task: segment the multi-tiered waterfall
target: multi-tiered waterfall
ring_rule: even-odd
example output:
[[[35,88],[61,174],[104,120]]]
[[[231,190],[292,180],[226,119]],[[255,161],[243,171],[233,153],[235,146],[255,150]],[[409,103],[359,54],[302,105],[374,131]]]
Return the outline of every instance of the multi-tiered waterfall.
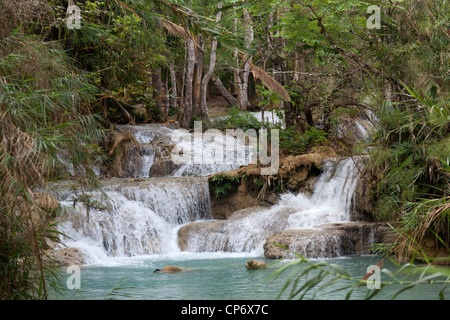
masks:
[[[88,263],[98,262],[101,257],[125,257],[141,255],[160,255],[177,253],[181,250],[200,253],[221,251],[246,253],[254,255],[262,255],[264,242],[273,234],[288,229],[316,229],[325,224],[350,222],[351,205],[358,176],[357,169],[352,159],[329,159],[324,162],[323,172],[315,185],[315,190],[311,198],[303,194],[284,194],[278,203],[270,208],[249,208],[238,212],[226,220],[214,220],[211,213],[208,180],[205,176],[212,173],[236,169],[243,163],[217,165],[210,163],[204,166],[198,164],[180,166],[167,177],[148,177],[158,151],[158,145],[154,143],[155,139],[177,136],[172,129],[158,125],[121,126],[119,130],[130,130],[140,145],[140,152],[138,156],[129,158],[131,177],[124,179],[109,179],[104,181],[104,186],[101,192],[91,192],[82,196],[89,201],[79,201],[80,193],[60,188],[59,200],[66,209],[59,230],[68,237],[63,239],[66,245],[77,248],[85,254]],[[178,238],[183,233],[183,244]],[[226,143],[237,143],[232,139]],[[204,147],[204,142],[197,145]]]
[[[250,252],[261,255],[263,254],[263,245],[267,238],[274,234],[287,229],[317,229],[324,225],[334,223],[347,223],[351,221],[351,206],[358,177],[358,172],[352,159],[344,159],[342,160],[325,160],[324,170],[316,184],[314,193],[311,198],[302,193],[296,194],[287,193],[282,195],[278,203],[267,209],[258,207],[245,209],[237,212],[226,220],[197,222],[183,227],[180,231],[183,235],[183,248],[190,251],[203,252],[219,251],[238,252]]]

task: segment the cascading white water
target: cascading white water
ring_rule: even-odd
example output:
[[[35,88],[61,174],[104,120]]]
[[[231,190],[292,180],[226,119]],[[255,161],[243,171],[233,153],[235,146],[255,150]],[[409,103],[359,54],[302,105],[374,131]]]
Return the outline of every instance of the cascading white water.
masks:
[[[212,218],[207,178],[189,178],[188,182],[185,178],[151,178],[144,181],[128,182],[121,180],[106,183],[103,189],[104,194],[97,192],[90,194],[89,211],[84,203],[77,202],[73,208],[74,194],[69,192],[63,193],[60,200],[62,205],[66,208],[65,219],[60,225],[60,231],[70,238],[64,240],[66,245],[78,248],[84,252],[90,263],[95,262],[103,257],[113,257],[172,253],[178,251],[176,230],[181,225],[193,221]]]
[[[155,159],[156,153],[154,146],[150,144],[141,144],[139,147],[134,145],[130,146],[128,157],[128,171],[131,177],[135,177],[140,178],[145,177],[149,177],[149,173],[152,165],[153,165]]]
[[[359,174],[355,163],[352,157],[338,161],[324,161],[324,171],[315,185],[314,189],[314,193],[311,199],[307,199],[303,196],[297,197],[290,203],[291,205],[295,203],[304,209],[294,214],[289,217],[289,228],[314,228],[321,224],[350,222],[351,218],[351,205]]]
[[[248,157],[248,151],[245,146],[236,146],[237,140],[229,136],[223,136],[223,140],[206,142],[199,137],[192,136],[190,141],[176,139],[183,133],[157,124],[142,126],[120,126],[119,130],[130,130],[140,144],[138,153],[131,149],[129,153],[129,171],[133,177],[147,177],[159,149],[157,144],[152,143],[156,139],[165,143],[176,143],[178,147],[201,153],[202,164],[183,164],[168,178],[149,178],[131,183],[120,179],[106,184],[103,190],[109,199],[101,199],[101,193],[92,193],[92,200],[106,204],[105,208],[91,205],[88,211],[85,205],[79,202],[67,214],[68,220],[61,224],[62,230],[71,239],[64,239],[67,245],[79,248],[91,258],[91,262],[99,257],[113,257],[176,253],[180,251],[178,246],[177,231],[185,224],[206,220],[205,224],[213,224],[214,228],[199,228],[189,234],[186,250],[194,252],[215,252],[220,251],[250,253],[262,256],[264,241],[273,234],[288,229],[319,229],[322,224],[349,222],[350,218],[352,199],[358,178],[358,171],[352,158],[324,161],[323,172],[315,185],[313,197],[303,194],[284,193],[277,204],[268,209],[254,208],[235,214],[227,220],[216,221],[212,219],[207,178],[191,176],[205,176],[212,173],[236,169],[244,163],[231,163],[202,152],[216,143],[235,146],[229,150],[244,150]],[[313,241],[297,243],[299,247],[323,246],[329,240],[316,237]],[[73,205],[72,194],[67,193],[60,201],[69,208]],[[224,154],[225,159],[230,154]]]
[[[234,136],[223,134],[222,137],[214,138],[210,141],[204,137],[206,136],[189,133],[181,129],[174,129],[158,124],[149,124],[136,126],[126,125],[121,125],[117,126],[118,130],[131,132],[139,144],[139,151],[137,151],[138,146],[132,146],[128,153],[129,162],[128,169],[129,175],[136,178],[149,177],[150,170],[155,161],[156,154],[160,152],[158,143],[162,143],[168,145],[173,144],[180,150],[185,153],[191,153],[191,160],[183,163],[169,175],[176,177],[199,176],[205,176],[219,172],[231,171],[249,163],[254,155],[250,150],[249,146],[242,142]],[[217,155],[214,151],[224,149],[222,154]]]
[[[237,169],[243,165],[247,165],[251,157],[249,147],[243,143],[233,135],[221,134],[210,139],[207,136],[195,134],[187,134],[181,131],[176,130],[171,133],[172,142],[176,143],[178,149],[190,154],[189,161],[181,164],[180,168],[173,173],[173,176],[205,176],[216,173],[230,171]]]
[[[269,110],[264,112],[264,122],[270,124],[270,126],[280,125],[282,127],[280,128],[285,128],[284,114],[281,110],[282,117],[280,118],[275,110]],[[261,122],[262,118],[262,111],[257,111],[259,112],[252,112],[252,115]]]
[[[227,220],[213,223],[212,228],[205,228],[205,233],[200,229],[190,234],[187,243],[188,250],[200,252],[216,251],[253,252],[262,253],[265,240],[271,235],[287,229],[318,229],[322,224],[351,222],[351,205],[356,185],[359,175],[354,161],[349,158],[340,160],[326,160],[324,164],[324,171],[315,185],[314,193],[311,198],[301,193],[296,195],[289,193],[283,194],[279,202],[269,209],[260,209],[248,210],[233,215]],[[303,243],[304,247],[313,245],[322,246],[324,242],[330,242],[328,238],[321,239],[317,237],[313,242]],[[303,245],[298,242],[298,246]]]

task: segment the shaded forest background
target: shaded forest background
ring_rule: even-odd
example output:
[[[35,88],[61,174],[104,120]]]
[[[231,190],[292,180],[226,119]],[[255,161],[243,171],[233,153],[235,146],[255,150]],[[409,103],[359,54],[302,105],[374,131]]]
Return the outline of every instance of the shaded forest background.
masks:
[[[433,0],[407,1],[320,1],[316,0],[208,1],[115,0],[93,1],[33,0],[0,0],[0,267],[0,298],[25,299],[46,298],[47,276],[52,271],[44,253],[48,248],[46,239],[58,239],[49,221],[49,211],[38,204],[34,190],[45,190],[49,181],[60,178],[70,165],[87,185],[98,186],[99,182],[92,169],[94,165],[108,160],[102,148],[106,133],[116,124],[178,121],[186,129],[197,119],[210,123],[208,102],[220,95],[233,110],[235,119],[249,110],[278,110],[284,114],[287,127],[280,133],[282,152],[286,154],[301,154],[318,145],[328,145],[345,155],[356,155],[365,150],[370,156],[365,173],[376,205],[373,214],[379,221],[395,221],[398,238],[392,247],[382,249],[402,257],[409,257],[431,233],[437,245],[448,249],[450,241],[449,223],[450,127],[450,41],[449,2]],[[335,126],[361,114],[376,114],[375,132],[369,145],[356,145],[336,136]],[[369,4],[380,7],[381,28],[369,28]],[[81,29],[70,29],[73,13],[67,13],[68,5],[77,5],[81,11]],[[260,124],[245,120],[245,124],[257,128]]]

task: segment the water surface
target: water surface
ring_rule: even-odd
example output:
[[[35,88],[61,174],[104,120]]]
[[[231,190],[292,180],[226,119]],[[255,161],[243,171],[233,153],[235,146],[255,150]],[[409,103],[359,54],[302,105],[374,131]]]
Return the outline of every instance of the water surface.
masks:
[[[207,254],[183,253],[175,256],[154,256],[111,259],[108,264],[87,266],[81,268],[81,276],[82,288],[78,292],[68,291],[63,295],[59,294],[53,294],[52,299],[89,299],[93,300],[109,298],[120,299],[147,300],[276,300],[286,282],[291,270],[287,270],[274,280],[268,278],[287,262],[268,260],[262,257],[248,257],[237,254],[213,253]],[[352,276],[359,279],[365,274],[368,266],[377,263],[377,256],[353,256],[321,260],[311,260],[312,263],[320,261],[337,264]],[[407,300],[415,300],[438,299],[442,285],[421,285],[399,295],[396,299]],[[336,284],[320,291],[314,296],[315,289],[306,295],[303,299],[328,300],[344,300],[349,290],[334,291],[349,283],[341,280]],[[173,274],[153,273],[156,268],[160,269],[168,264],[188,268],[193,270]],[[269,265],[265,270],[247,270],[245,266],[248,259],[264,260]],[[401,287],[397,285],[387,285],[375,299],[390,299]],[[364,299],[369,289],[363,286],[354,290],[350,298],[358,300]],[[122,287],[115,296],[108,296],[112,289],[124,279]],[[382,268],[395,272],[396,266],[388,260]],[[299,280],[299,287],[312,277],[308,276]],[[381,282],[388,281],[387,275],[381,273]],[[282,300],[287,300],[289,289],[281,296]],[[446,300],[450,294],[450,288],[444,291]]]

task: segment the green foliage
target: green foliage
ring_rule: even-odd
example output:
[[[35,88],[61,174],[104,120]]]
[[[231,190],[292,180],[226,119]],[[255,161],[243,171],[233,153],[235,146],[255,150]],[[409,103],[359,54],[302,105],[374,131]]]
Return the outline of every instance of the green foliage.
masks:
[[[380,112],[380,127],[376,137],[377,147],[371,153],[371,166],[378,170],[379,182],[375,191],[378,199],[375,210],[375,215],[381,220],[390,220],[397,219],[399,223],[396,253],[401,256],[407,256],[417,244],[421,244],[427,234],[432,233],[439,242],[439,246],[448,247],[450,243],[450,227],[448,200],[450,182],[449,178],[450,166],[450,122],[448,102],[444,96],[439,99],[435,99],[429,94],[422,94],[404,84],[406,95],[410,98],[399,103],[385,103]]]
[[[49,192],[47,181],[66,176],[69,167],[73,168],[73,175],[85,177],[91,186],[97,185],[98,181],[92,168],[105,159],[99,146],[104,136],[104,130],[99,126],[100,117],[89,113],[89,104],[96,92],[96,88],[90,84],[89,76],[76,69],[62,48],[56,43],[43,43],[34,37],[14,32],[0,42],[0,218],[0,298],[5,299],[47,299],[47,288],[52,281],[52,259],[43,260],[43,251],[49,249],[45,239],[57,240],[57,233],[54,229],[55,225],[48,223],[48,216],[54,213],[42,208],[32,199],[35,188],[39,188],[40,192]]]
[[[259,129],[261,129],[261,122],[251,113],[246,111],[242,111],[235,107],[232,107],[229,112],[229,116],[224,117],[216,119],[213,119],[206,123],[206,128],[213,128],[221,130],[230,129],[241,129],[245,131],[252,129],[256,130],[258,132]]]
[[[401,294],[409,290],[417,289],[426,286],[437,286],[442,289],[437,293],[436,299],[445,300],[445,291],[450,282],[450,274],[447,268],[440,268],[429,265],[423,266],[419,266],[409,263],[401,265],[392,260],[396,266],[396,270],[381,269],[379,288],[367,289],[366,285],[373,280],[364,280],[360,277],[353,276],[339,266],[335,264],[330,263],[325,260],[319,261],[311,261],[296,253],[297,260],[287,262],[270,276],[268,280],[276,278],[289,272],[288,278],[279,293],[278,299],[285,297],[290,300],[295,299],[309,299],[313,300],[319,297],[325,297],[341,291],[345,293],[345,300],[352,300],[352,294],[365,290],[364,300],[368,300],[375,299],[383,294],[386,288],[396,288],[389,298],[393,300],[397,298],[401,298]]]
[[[264,86],[257,85],[257,90],[256,88],[257,93],[262,99],[262,100],[258,105],[258,106],[271,110],[275,108],[282,100],[281,96],[276,92],[269,90]]]
[[[238,185],[240,184],[241,178],[242,177],[230,177],[225,174],[216,174],[211,180],[212,192],[214,193],[217,198],[221,195],[226,195],[230,193],[231,191],[235,190]]]
[[[290,127],[280,132],[280,149],[289,154],[296,155],[300,154],[306,151],[308,148],[326,143],[328,141],[326,137],[328,134],[325,132],[311,127],[303,134],[298,133],[298,129],[294,127]]]

